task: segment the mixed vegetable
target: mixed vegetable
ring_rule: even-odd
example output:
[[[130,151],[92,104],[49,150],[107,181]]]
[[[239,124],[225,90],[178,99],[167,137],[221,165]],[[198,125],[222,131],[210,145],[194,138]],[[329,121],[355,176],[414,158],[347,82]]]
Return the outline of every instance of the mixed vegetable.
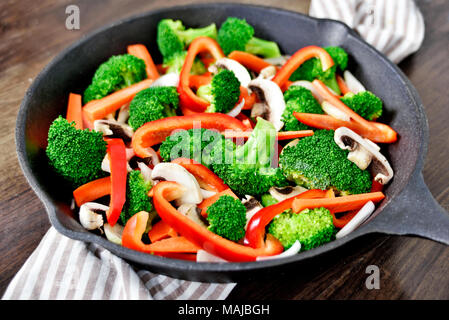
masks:
[[[377,143],[395,143],[398,134],[389,126],[377,121],[383,114],[383,101],[363,86],[348,69],[349,56],[344,48],[309,46],[300,49],[291,56],[282,55],[276,42],[255,37],[254,28],[243,19],[229,17],[219,28],[214,24],[198,28],[186,28],[181,20],[164,19],[158,23],[157,44],[162,57],[162,63],[156,65],[144,44],[129,45],[125,54],[113,56],[98,67],[90,84],[82,94],[70,93],[66,117],[58,116],[49,127],[47,153],[50,166],[71,185],[79,221],[84,228],[98,233],[116,244],[135,250],[168,258],[198,261],[242,262],[285,257],[323,245],[352,231],[367,219],[384,196],[382,189],[393,178],[393,171]]]

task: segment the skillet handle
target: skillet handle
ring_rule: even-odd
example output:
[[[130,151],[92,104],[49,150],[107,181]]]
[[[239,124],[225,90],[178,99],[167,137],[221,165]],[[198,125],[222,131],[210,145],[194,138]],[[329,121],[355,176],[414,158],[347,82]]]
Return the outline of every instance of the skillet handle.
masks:
[[[375,217],[369,225],[374,228],[373,232],[378,232],[395,235],[414,235],[426,238],[449,245],[449,213],[444,210],[433,197],[425,183],[421,172],[418,172],[413,175],[404,191],[386,208],[387,210]]]

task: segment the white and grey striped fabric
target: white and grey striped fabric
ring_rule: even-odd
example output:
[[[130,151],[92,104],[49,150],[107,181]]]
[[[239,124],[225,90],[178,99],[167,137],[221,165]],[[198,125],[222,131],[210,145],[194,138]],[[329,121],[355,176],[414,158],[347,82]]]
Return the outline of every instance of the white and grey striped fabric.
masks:
[[[381,52],[385,54],[393,63],[398,63],[406,57],[419,49],[424,39],[425,26],[423,17],[419,9],[413,0],[312,0],[309,11],[309,15],[319,18],[327,18],[341,21],[345,23],[350,27],[358,32],[362,38]]]
[[[70,239],[62,235],[51,227],[35,250],[12,280],[4,294],[2,300],[125,300],[176,300],[221,300],[226,298],[236,284],[224,284],[193,282],[176,279],[144,270],[137,270],[125,261],[106,250],[96,245]]]

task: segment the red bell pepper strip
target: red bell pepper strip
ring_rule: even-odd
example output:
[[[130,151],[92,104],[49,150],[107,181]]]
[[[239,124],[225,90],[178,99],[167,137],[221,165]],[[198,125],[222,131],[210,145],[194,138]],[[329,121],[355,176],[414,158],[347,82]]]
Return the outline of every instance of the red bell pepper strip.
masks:
[[[397,141],[397,133],[389,126],[379,122],[371,122],[371,125],[376,129],[374,130],[353,120],[347,121],[338,119],[328,115],[305,113],[300,113],[294,112],[293,115],[302,123],[311,127],[319,129],[335,130],[341,127],[347,127],[363,137],[377,143],[393,143]]]
[[[82,105],[82,99],[81,95],[72,93],[69,94],[69,95],[66,118],[69,123],[73,121],[75,122],[75,129],[83,129]]]
[[[252,130],[255,126],[255,124],[249,117],[242,113],[241,113],[235,117],[242,122],[247,128],[247,129]]]
[[[317,92],[323,99],[327,101],[338,109],[344,113],[353,120],[361,125],[366,126],[368,130],[368,128],[374,129],[370,121],[366,120],[350,108],[343,103],[338,96],[334,95],[322,81],[315,79],[312,83]]]
[[[106,215],[108,223],[112,226],[114,226],[120,216],[124,204],[126,200],[127,167],[126,152],[126,148],[122,139],[108,139],[107,143],[107,152],[110,162],[110,169],[111,173],[110,177],[111,183],[111,188],[110,205]]]
[[[176,158],[172,162],[180,165],[183,167],[196,178],[201,188],[211,191],[220,192],[230,188],[222,181],[215,173],[200,163],[192,159],[182,158]]]
[[[73,196],[76,204],[79,208],[83,204],[100,198],[107,195],[111,195],[111,181],[110,176],[98,179],[89,182],[79,187],[73,191]]]
[[[376,203],[384,199],[385,195],[381,192],[373,192],[369,193],[344,196],[340,197],[317,199],[312,199],[298,198],[294,200],[292,206],[293,212],[297,213],[305,209],[311,209],[320,207],[324,207],[333,213],[344,212],[359,209],[368,202],[372,201]]]
[[[179,212],[171,205],[171,201],[181,196],[186,190],[180,185],[175,182],[164,181],[154,185],[154,197],[153,199],[154,205],[160,217],[170,225],[180,234],[190,241],[202,248],[203,250],[229,261],[237,262],[246,261],[255,261],[258,256],[269,256],[278,254],[283,251],[283,247],[281,243],[271,235],[267,235],[267,239],[261,248],[255,249],[234,242],[221,237],[193,221]]]
[[[277,83],[280,88],[283,88],[286,83],[290,77],[292,73],[306,61],[312,58],[316,58],[320,59],[322,65],[323,71],[325,71],[333,66],[334,62],[329,54],[323,48],[316,46],[307,46],[299,50],[288,59],[288,60],[281,68],[276,74],[272,80],[273,82]]]
[[[228,188],[214,195],[213,196],[203,200],[200,204],[197,205],[198,208],[201,209],[201,214],[203,217],[207,217],[207,209],[214,203],[222,196],[227,195],[231,196],[236,199],[239,199],[230,188]]]
[[[146,70],[148,78],[155,80],[160,76],[158,71],[148,50],[145,45],[141,44],[132,44],[134,45],[130,45],[126,48],[128,53],[141,59],[145,62],[146,68]]]
[[[139,82],[128,87],[115,92],[101,99],[91,101],[83,106],[83,113],[87,121],[93,123],[95,120],[104,118],[109,114],[117,110],[122,106],[127,103],[131,101],[138,92],[149,87],[153,83],[153,79],[146,79]]]
[[[248,223],[246,231],[244,240],[244,244],[249,246],[253,248],[260,248],[263,244],[265,233],[266,227],[272,220],[275,216],[287,210],[292,208],[293,203],[296,198],[301,198],[314,199],[326,197],[328,191],[324,190],[313,189],[304,192],[296,196],[292,197],[270,206],[264,208],[255,213]]]
[[[151,242],[153,243],[160,240],[170,237],[175,237],[177,236],[177,232],[162,220],[160,220],[152,226],[151,230],[148,232],[148,236]]]
[[[309,136],[311,136],[314,134],[314,130],[302,130],[298,131],[291,131],[277,132],[276,136],[277,140],[288,140],[297,138],[301,138]],[[224,133],[225,138],[233,139],[236,138],[243,138],[248,139],[251,134],[253,132],[248,130],[244,131],[234,131],[226,130]]]
[[[192,74],[189,75],[189,86],[192,88],[197,89],[200,87],[208,84],[211,83],[213,77],[211,73],[209,72],[205,73],[200,75]]]
[[[179,84],[177,88],[178,94],[179,92],[180,105],[197,112],[204,112],[210,103],[207,101],[197,96],[190,87],[190,74],[195,58],[199,53],[207,51],[217,60],[224,57],[223,51],[214,39],[207,37],[199,37],[194,39],[190,45],[182,68],[180,74]]]
[[[347,85],[345,81],[340,75],[336,75],[336,77],[337,83],[339,87],[342,94],[343,95],[344,95],[351,92]]]
[[[216,129],[221,132],[228,129],[233,130],[246,130],[246,126],[239,120],[227,115],[219,113],[198,113],[190,115],[170,117],[149,122],[145,124],[136,130],[132,138],[132,146],[136,155],[143,158],[151,156],[145,148],[158,144],[165,140],[166,137],[170,136],[173,131],[177,129],[182,129],[186,130],[191,129],[197,124],[202,128],[211,129]]]
[[[158,253],[162,254],[173,253],[193,253],[198,251],[199,247],[189,241],[183,237],[173,237],[157,241],[150,244],[144,244],[142,241],[142,236],[146,228],[149,216],[148,212],[142,211],[132,216],[127,222],[122,233],[122,245],[127,248],[146,253]]]
[[[232,59],[238,62],[247,68],[259,74],[261,70],[272,65],[261,58],[253,54],[241,51],[232,51],[228,56],[228,58]]]
[[[242,86],[240,86],[240,93],[241,91],[239,102],[240,103],[242,99],[245,99],[244,105],[242,109],[244,110],[248,110],[251,109],[256,102],[257,98],[256,94],[253,91],[250,95],[248,92],[248,89]]]

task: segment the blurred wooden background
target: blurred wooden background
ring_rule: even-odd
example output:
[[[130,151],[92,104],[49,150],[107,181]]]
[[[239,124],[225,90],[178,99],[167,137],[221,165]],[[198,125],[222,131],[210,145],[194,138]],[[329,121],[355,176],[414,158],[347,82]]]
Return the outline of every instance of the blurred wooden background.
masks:
[[[2,113],[0,133],[0,297],[14,275],[34,249],[50,225],[43,206],[30,188],[20,170],[15,151],[14,132],[17,111],[26,90],[42,68],[58,53],[73,42],[92,31],[113,21],[152,9],[182,4],[207,2],[203,1],[141,0],[48,0],[34,1],[28,0],[12,1],[2,0],[0,4],[0,109]],[[361,239],[305,270],[262,283],[254,282],[238,284],[228,299],[449,299],[449,247],[428,240],[411,237],[397,237],[381,235],[372,235]],[[424,178],[432,193],[442,206],[449,210],[449,113],[447,107],[449,100],[449,59],[449,0],[417,0],[418,5],[422,11],[426,22],[426,36],[422,47],[419,52],[403,61],[399,66],[411,80],[420,94],[428,116],[431,137],[424,172]],[[307,13],[309,5],[309,0],[284,0],[272,1],[256,0],[239,2],[272,6]],[[70,3],[79,6],[81,14],[81,30],[68,31],[65,27],[65,9]],[[365,286],[367,265],[377,265],[380,269],[380,290],[368,290]]]

